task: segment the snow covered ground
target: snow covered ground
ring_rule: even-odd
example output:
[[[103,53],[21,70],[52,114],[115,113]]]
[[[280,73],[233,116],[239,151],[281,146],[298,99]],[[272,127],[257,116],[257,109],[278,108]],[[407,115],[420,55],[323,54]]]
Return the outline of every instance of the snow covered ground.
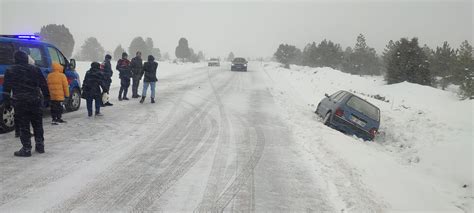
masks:
[[[355,178],[362,181],[375,195],[386,204],[386,208],[397,211],[454,211],[461,209],[468,212],[472,212],[473,194],[472,186],[473,180],[473,101],[459,101],[455,93],[449,92],[405,82],[392,85],[385,85],[381,77],[354,76],[329,68],[313,68],[294,66],[289,69],[282,68],[276,63],[263,64],[265,71],[271,79],[271,90],[291,124],[292,130],[298,142],[311,152],[316,160],[330,168],[327,175],[328,179],[335,175],[340,175],[343,180],[334,179],[335,185],[344,188],[346,179]],[[313,112],[325,93],[331,94],[339,90],[345,90],[354,92],[381,108],[381,133],[374,142],[364,142],[356,138],[346,136],[334,130],[324,127]],[[342,169],[338,171],[337,166],[347,167],[352,171],[345,174],[338,174]],[[386,98],[387,102],[372,98],[375,94]],[[345,197],[346,201],[354,198],[359,191]],[[357,206],[357,200],[353,204]]]
[[[111,101],[116,105],[102,109],[105,116],[101,118],[87,118],[84,104],[77,112],[65,113],[66,125],[54,126],[48,125],[49,117],[45,117],[46,153],[23,159],[13,157],[13,152],[19,148],[19,141],[10,133],[0,135],[0,212],[77,211],[91,212],[104,211],[189,211],[324,212],[471,212],[473,199],[472,190],[472,131],[472,101],[458,101],[453,93],[407,83],[384,85],[382,78],[353,76],[327,68],[311,68],[294,66],[285,70],[275,63],[252,62],[249,66],[249,72],[229,72],[229,64],[210,68],[203,64],[175,64],[160,62],[158,74],[157,103],[153,105],[148,100],[142,105],[135,99],[119,102],[116,97],[119,85],[118,76],[115,72],[111,92]],[[375,142],[364,142],[324,126],[313,112],[324,93],[332,93],[341,89],[356,92],[380,108],[382,117],[381,132]],[[90,62],[78,62],[77,68],[82,80]],[[390,101],[386,102],[369,97],[378,94]]]

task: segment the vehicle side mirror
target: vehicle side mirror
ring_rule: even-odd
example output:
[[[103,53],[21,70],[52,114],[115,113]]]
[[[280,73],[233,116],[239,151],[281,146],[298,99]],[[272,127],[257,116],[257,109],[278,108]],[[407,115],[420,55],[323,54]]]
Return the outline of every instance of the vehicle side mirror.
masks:
[[[76,62],[75,59],[70,59],[69,66],[70,69],[75,70],[76,66]]]
[[[326,92],[325,95],[327,98],[331,98],[330,97]]]

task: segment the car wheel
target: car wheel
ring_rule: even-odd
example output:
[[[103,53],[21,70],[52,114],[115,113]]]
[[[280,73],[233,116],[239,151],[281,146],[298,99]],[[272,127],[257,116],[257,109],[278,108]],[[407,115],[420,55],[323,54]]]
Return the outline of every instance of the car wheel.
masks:
[[[0,132],[4,133],[9,132],[14,130],[14,109],[11,107],[8,109],[5,108],[3,104],[1,104],[0,107],[1,116],[0,125]]]
[[[328,112],[325,116],[323,122],[325,125],[330,126],[331,118],[331,112]]]
[[[80,91],[78,88],[74,88],[69,99],[68,100],[65,105],[67,111],[71,112],[72,111],[76,111],[80,108],[81,100],[81,96]]]

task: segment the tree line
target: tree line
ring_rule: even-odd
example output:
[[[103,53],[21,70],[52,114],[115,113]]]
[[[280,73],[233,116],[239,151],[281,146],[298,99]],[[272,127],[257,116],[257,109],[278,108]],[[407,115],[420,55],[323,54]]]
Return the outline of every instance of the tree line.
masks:
[[[432,49],[425,44],[423,47],[420,46],[417,38],[402,38],[397,41],[390,40],[381,55],[377,54],[374,48],[369,47],[366,42],[364,35],[360,34],[357,38],[354,47],[347,47],[343,51],[341,45],[326,39],[317,44],[314,42],[307,44],[302,51],[294,45],[284,44],[280,44],[273,56],[275,60],[283,64],[288,68],[290,64],[302,65],[312,67],[329,67],[340,70],[347,73],[359,75],[383,75],[388,84],[400,83],[404,81],[446,89],[449,84],[460,85],[460,95],[464,98],[474,99],[474,66],[473,49],[471,45],[468,41],[464,41],[458,49],[453,49],[446,41],[440,46]]]

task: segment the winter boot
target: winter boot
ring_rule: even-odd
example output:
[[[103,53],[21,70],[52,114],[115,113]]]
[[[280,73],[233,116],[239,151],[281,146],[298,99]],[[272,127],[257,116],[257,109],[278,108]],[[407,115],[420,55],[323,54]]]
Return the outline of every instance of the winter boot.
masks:
[[[67,123],[67,121],[65,121],[61,118],[57,119],[56,118],[56,122],[61,123]]]
[[[155,103],[155,99],[153,98],[151,98],[151,103],[154,104]]]
[[[109,102],[108,102],[103,105],[107,106],[113,106],[113,104]]]
[[[44,153],[45,152],[44,147],[44,145],[36,145],[35,147],[35,151],[39,153]]]
[[[141,104],[143,104],[145,100],[145,97],[143,96],[140,101]]]
[[[104,115],[102,113],[98,112],[94,114],[96,115],[94,116],[101,117]]]
[[[22,147],[24,148],[22,148],[18,151],[14,152],[14,156],[21,157],[30,157],[31,155],[31,149],[29,149]]]
[[[130,99],[126,97],[125,98],[124,96],[122,100],[124,100],[128,101]]]

